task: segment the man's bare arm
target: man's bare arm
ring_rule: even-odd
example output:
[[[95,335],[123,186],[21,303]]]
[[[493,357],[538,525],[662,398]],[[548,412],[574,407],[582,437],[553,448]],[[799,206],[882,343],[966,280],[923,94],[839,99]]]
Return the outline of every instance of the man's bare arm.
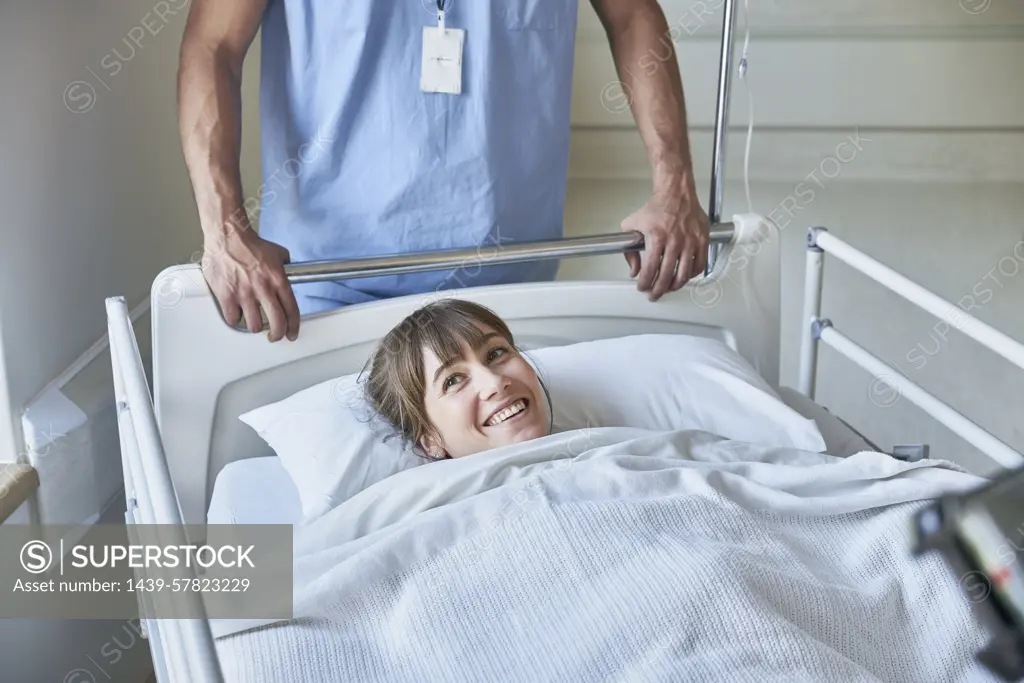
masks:
[[[241,129],[241,83],[244,58],[260,26],[266,0],[193,0],[182,41],[178,79],[179,130],[184,157],[194,190],[204,241],[203,271],[229,325],[235,325],[243,314],[250,332],[258,332],[262,326],[260,306],[266,314],[271,327],[269,337],[273,342],[286,335],[293,340],[298,334],[299,311],[282,266],[289,261],[286,249],[261,239],[252,230],[245,211],[240,169]]]
[[[629,97],[631,109],[651,164],[653,180],[652,198],[646,207],[626,220],[625,228],[639,230],[645,234],[644,268],[639,268],[639,254],[627,254],[634,278],[639,273],[638,287],[643,291],[651,290],[654,300],[670,290],[679,289],[687,280],[703,271],[706,262],[709,224],[697,196],[688,135],[688,124],[681,76],[667,22],[657,0],[591,0],[606,32],[620,81]]]

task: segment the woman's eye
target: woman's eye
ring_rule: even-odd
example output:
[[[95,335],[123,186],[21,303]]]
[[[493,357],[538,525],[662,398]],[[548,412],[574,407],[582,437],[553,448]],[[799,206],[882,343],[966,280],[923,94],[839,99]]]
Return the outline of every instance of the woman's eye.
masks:
[[[451,375],[447,377],[443,383],[443,390],[447,391],[456,384],[459,375]]]
[[[507,349],[503,347],[496,347],[489,352],[488,357],[489,361],[492,361],[501,356],[507,354]]]

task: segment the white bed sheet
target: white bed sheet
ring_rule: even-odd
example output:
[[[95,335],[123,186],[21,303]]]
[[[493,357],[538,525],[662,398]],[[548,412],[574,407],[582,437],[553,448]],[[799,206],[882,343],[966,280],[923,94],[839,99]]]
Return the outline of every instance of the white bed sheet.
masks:
[[[216,478],[207,517],[209,524],[296,524],[302,520],[301,504],[297,490],[277,457],[270,456],[239,460],[225,466]],[[785,403],[805,417],[816,421],[826,444],[826,452],[833,455],[845,457],[874,448],[843,422],[824,408],[789,387],[780,387],[778,393]]]

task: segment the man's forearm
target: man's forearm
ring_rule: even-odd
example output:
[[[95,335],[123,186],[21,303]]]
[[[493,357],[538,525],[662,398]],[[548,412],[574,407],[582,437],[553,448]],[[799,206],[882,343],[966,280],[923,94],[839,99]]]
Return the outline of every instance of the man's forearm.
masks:
[[[655,192],[660,194],[695,193],[685,102],[678,62],[665,17],[656,1],[639,2],[626,21],[607,27],[610,45],[619,78],[630,97],[631,107],[652,168]]]
[[[182,48],[178,82],[179,129],[184,157],[192,183],[204,237],[209,243],[250,228],[247,217],[242,209],[244,200],[240,172],[241,112],[240,69],[233,66],[227,57],[203,45],[185,44]]]

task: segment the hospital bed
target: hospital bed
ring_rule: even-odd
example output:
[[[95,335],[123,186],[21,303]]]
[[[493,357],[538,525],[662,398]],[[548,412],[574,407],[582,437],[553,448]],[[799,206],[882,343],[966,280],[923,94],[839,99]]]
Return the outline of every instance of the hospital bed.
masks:
[[[298,523],[302,514],[296,495],[272,450],[237,416],[329,378],[360,370],[374,345],[393,325],[424,303],[423,295],[349,307],[303,318],[301,337],[294,343],[268,344],[266,338],[226,326],[196,264],[165,269],[153,286],[153,390],[150,394],[125,302],[120,297],[107,300],[129,522],[150,524],[259,523]],[[816,345],[824,342],[881,377],[885,366],[820,315],[821,267],[824,254],[831,254],[940,317],[956,308],[818,227],[809,230],[804,322],[807,329],[801,355],[800,393],[779,388],[779,236],[777,228],[758,216],[742,215],[713,228],[712,237],[721,247],[713,273],[652,304],[629,282],[559,282],[493,286],[454,292],[498,311],[527,350],[646,333],[696,336],[718,340],[741,354],[792,408],[819,424],[830,454],[844,456],[876,448],[813,400]],[[160,681],[220,681],[222,673],[209,622],[201,619],[145,619],[145,625]],[[296,281],[349,275],[457,267],[472,255],[469,251],[406,255],[332,264],[297,264],[289,274]],[[901,382],[900,392],[1003,466],[1020,464],[1021,455],[918,387]],[[621,234],[506,247],[493,257],[508,261],[537,258],[566,258],[640,248],[639,236]],[[956,322],[958,328],[1023,368],[1021,346],[963,312]]]
[[[152,392],[147,381],[125,300],[115,296],[106,302],[129,524],[300,524],[304,513],[295,489],[271,448],[238,416],[328,379],[360,370],[377,341],[394,325],[425,302],[422,295],[348,307],[305,317],[298,341],[269,344],[264,337],[226,326],[197,264],[167,268],[152,286]],[[763,217],[747,214],[723,221],[720,214],[734,14],[731,0],[725,6],[710,215],[712,222],[710,258],[706,275],[653,304],[630,281],[529,283],[476,288],[450,293],[486,305],[502,316],[525,348],[536,349],[644,334],[669,334],[716,340],[739,354],[791,409],[817,424],[829,455],[853,459],[880,449],[814,400],[818,345],[825,343],[884,381],[895,381],[887,366],[852,340],[821,312],[822,266],[827,253],[940,318],[947,319],[961,331],[1024,369],[1024,347],[818,226],[809,228],[798,392],[780,386],[780,244],[778,229]],[[160,683],[243,681],[247,663],[233,660],[258,656],[286,660],[324,656],[316,647],[295,651],[296,641],[274,641],[272,630],[231,636],[228,645],[216,643],[210,619],[142,619]],[[544,259],[563,259],[643,249],[639,234],[615,234],[537,243],[510,243],[485,256],[475,249],[289,265],[286,272],[293,283]],[[1020,465],[1024,456],[903,377],[895,389],[1002,466]],[[619,671],[605,680],[648,680],[662,654],[656,647],[641,658],[644,670]],[[980,644],[954,633],[939,645],[969,651]],[[927,624],[900,637],[941,639]],[[751,664],[748,680],[769,680]],[[900,579],[905,587],[917,580],[909,573]],[[571,638],[553,644],[571,650]]]

